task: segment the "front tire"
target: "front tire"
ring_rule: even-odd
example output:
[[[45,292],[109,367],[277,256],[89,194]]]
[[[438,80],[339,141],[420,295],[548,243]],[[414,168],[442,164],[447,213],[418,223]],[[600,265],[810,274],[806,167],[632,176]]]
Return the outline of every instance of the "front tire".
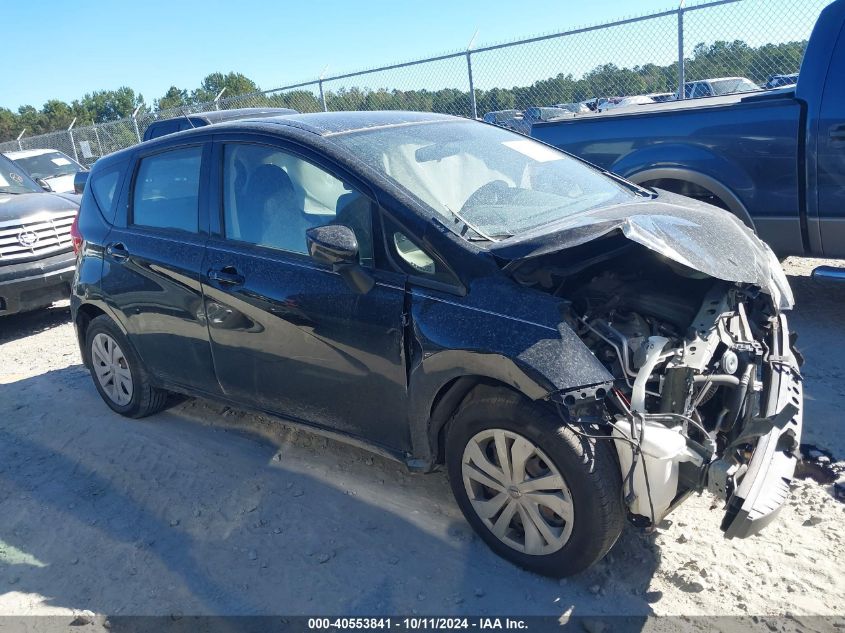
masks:
[[[464,400],[449,427],[446,442],[446,461],[451,487],[463,514],[479,535],[497,554],[521,567],[546,576],[561,577],[575,574],[590,567],[607,553],[620,535],[624,522],[619,469],[607,442],[581,438],[567,427],[551,409],[542,404],[534,403],[507,389],[483,386],[476,389]]]
[[[86,332],[86,359],[95,387],[106,404],[117,413],[132,418],[141,418],[161,411],[166,406],[167,392],[153,386],[148,374],[128,340],[107,315],[101,315],[91,321]]]

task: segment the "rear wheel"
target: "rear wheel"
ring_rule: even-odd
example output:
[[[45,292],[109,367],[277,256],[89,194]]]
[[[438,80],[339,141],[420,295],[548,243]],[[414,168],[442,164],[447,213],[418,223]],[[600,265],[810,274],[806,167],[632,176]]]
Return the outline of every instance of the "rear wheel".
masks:
[[[129,417],[138,418],[147,416],[162,410],[166,404],[167,392],[153,386],[147,373],[127,339],[108,316],[102,314],[91,321],[86,332],[86,350],[89,369],[98,392],[108,406],[118,413]]]
[[[482,538],[496,553],[522,567],[540,574],[558,577],[571,575],[586,569],[605,555],[621,533],[624,517],[619,469],[606,443],[581,438],[564,425],[553,411],[505,389],[480,387],[465,399],[449,428],[446,447],[446,461],[453,493],[466,518]]]

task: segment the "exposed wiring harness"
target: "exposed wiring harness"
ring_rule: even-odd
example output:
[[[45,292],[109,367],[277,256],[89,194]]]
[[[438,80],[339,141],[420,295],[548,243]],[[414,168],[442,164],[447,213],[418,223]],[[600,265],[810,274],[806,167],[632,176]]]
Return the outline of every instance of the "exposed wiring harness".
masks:
[[[592,434],[578,429],[569,421],[569,417],[560,404],[555,402],[560,417],[571,431],[580,437],[597,440],[623,441],[630,445],[632,452],[632,463],[622,482],[623,502],[628,507],[636,498],[636,494],[633,489],[633,477],[642,454],[641,444],[644,436],[645,417],[641,414],[636,414],[631,411],[623,393],[614,387],[610,392],[614,398],[614,403],[625,415],[631,422],[631,437],[627,436],[625,432],[612,422],[607,422],[619,432],[621,436]],[[647,469],[643,458],[643,471],[650,511],[651,526],[656,528],[656,520]],[[626,486],[629,491],[625,496]],[[637,430],[637,422],[639,422],[639,430]]]

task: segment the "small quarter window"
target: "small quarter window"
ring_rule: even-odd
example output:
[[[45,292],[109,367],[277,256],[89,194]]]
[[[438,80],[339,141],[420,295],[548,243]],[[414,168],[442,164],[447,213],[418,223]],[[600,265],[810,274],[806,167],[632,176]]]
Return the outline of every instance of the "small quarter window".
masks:
[[[115,170],[101,174],[93,180],[90,184],[91,189],[96,202],[102,212],[106,217],[110,217],[113,202],[120,173],[116,168]]]
[[[399,257],[414,270],[422,273],[432,275],[436,273],[436,268],[434,260],[432,259],[401,232],[393,232],[393,238],[394,246]]]

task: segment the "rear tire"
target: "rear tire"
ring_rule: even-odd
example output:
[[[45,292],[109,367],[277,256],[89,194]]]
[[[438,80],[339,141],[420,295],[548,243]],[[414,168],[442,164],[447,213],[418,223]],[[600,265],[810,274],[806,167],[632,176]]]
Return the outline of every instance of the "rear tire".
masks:
[[[463,514],[479,535],[497,554],[519,566],[539,574],[555,577],[570,576],[586,569],[602,558],[615,543],[623,528],[625,515],[621,497],[621,475],[609,443],[578,437],[548,406],[532,402],[507,389],[484,386],[474,389],[461,404],[448,430],[446,445],[446,461],[451,487]],[[500,455],[507,461],[507,468],[502,469]]]
[[[86,359],[95,387],[106,404],[117,413],[132,418],[141,418],[161,411],[166,405],[168,392],[153,386],[148,373],[126,337],[108,316],[100,315],[90,322],[86,331]]]

